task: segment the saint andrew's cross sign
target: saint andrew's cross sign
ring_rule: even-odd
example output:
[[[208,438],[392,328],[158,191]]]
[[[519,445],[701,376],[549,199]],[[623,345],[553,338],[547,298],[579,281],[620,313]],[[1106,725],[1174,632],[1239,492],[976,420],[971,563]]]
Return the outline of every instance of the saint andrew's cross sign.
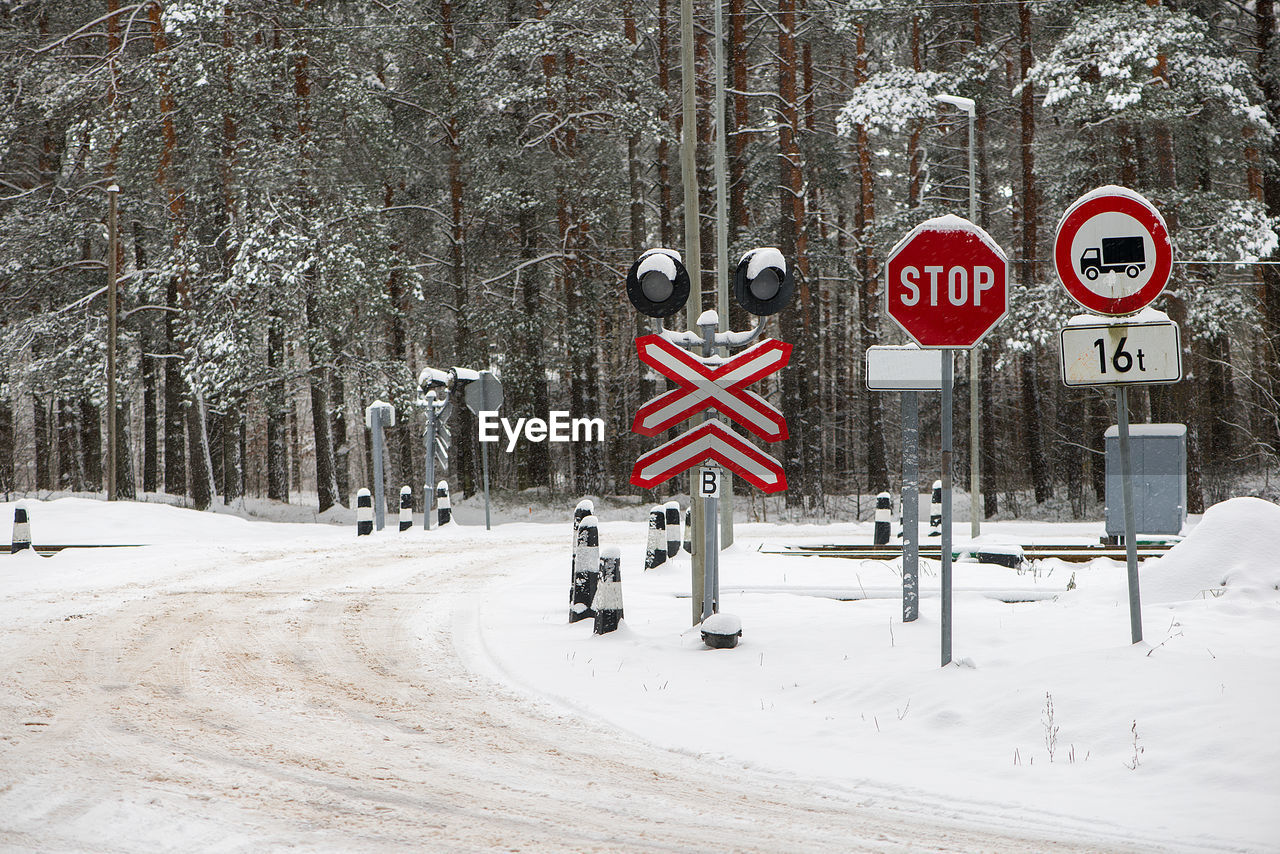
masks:
[[[659,335],[646,335],[636,341],[640,358],[677,384],[676,388],[650,401],[640,408],[633,423],[633,431],[646,436],[655,436],[707,408],[715,408],[766,441],[775,442],[788,438],[786,421],[781,412],[757,394],[746,389],[748,385],[779,370],[789,362],[792,345],[772,339],[766,339],[716,366],[711,362],[715,357],[696,357]]]
[[[787,422],[780,411],[745,387],[781,369],[789,361],[792,345],[767,338],[730,358],[692,355],[660,335],[647,335],[636,340],[639,358],[674,382],[677,387],[648,402],[637,412],[632,431],[648,436],[656,435],[707,409],[717,410],[768,442],[776,442],[788,438]],[[631,483],[649,489],[705,461],[716,461],[768,494],[786,490],[786,476],[780,463],[731,431],[722,421],[712,419],[641,456],[633,468]]]

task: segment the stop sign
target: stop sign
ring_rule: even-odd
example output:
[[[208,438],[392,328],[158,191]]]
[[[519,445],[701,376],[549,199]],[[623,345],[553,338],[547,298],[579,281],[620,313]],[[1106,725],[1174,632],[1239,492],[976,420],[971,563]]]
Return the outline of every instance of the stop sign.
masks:
[[[920,346],[928,348],[969,348],[983,338],[1006,313],[1008,263],[1004,252],[984,230],[970,222],[953,214],[924,221],[906,235],[890,252],[886,266],[885,310]]]

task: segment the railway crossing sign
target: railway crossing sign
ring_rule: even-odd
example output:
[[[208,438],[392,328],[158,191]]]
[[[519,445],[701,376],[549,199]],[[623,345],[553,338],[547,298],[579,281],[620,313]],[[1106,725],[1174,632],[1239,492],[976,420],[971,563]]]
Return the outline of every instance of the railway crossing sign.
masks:
[[[1168,280],[1172,263],[1172,245],[1163,219],[1157,209],[1142,195],[1123,187],[1105,186],[1084,195],[1069,207],[1058,226],[1054,249],[1054,261],[1056,272],[1070,296],[1088,311],[1104,315],[1123,315],[1135,313],[1151,303],[1163,289]]]
[[[1164,384],[1178,382],[1182,376],[1179,326],[1160,312],[1151,310],[1151,318],[1134,319],[1130,322],[1080,315],[1060,331],[1063,383],[1068,386],[1091,386],[1133,384]]]
[[[630,483],[645,488],[651,488],[706,461],[714,461],[727,468],[767,494],[783,491],[787,488],[785,472],[780,462],[732,432],[724,422],[713,418],[642,455],[634,465]]]
[[[660,335],[652,334],[637,339],[637,350],[641,361],[655,368],[678,386],[643,405],[635,415],[632,431],[647,436],[655,436],[707,408],[714,408],[766,441],[775,442],[788,438],[787,424],[782,413],[759,395],[746,389],[748,385],[779,370],[787,364],[793,345],[772,339],[766,339],[725,360],[692,355]]]
[[[1004,252],[984,230],[953,214],[928,220],[918,225],[893,247],[887,258],[885,298],[887,314],[923,348],[968,349],[982,339],[1006,314],[1008,265]]]

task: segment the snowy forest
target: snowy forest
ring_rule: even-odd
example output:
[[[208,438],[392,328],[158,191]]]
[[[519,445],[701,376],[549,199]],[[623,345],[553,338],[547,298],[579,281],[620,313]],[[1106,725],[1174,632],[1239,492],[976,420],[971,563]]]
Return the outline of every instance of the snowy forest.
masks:
[[[0,0],[0,493],[104,490],[109,269],[119,278],[116,494],[172,493],[200,509],[250,496],[335,507],[372,479],[365,407],[381,398],[397,408],[389,436],[388,495],[424,479],[424,417],[416,378],[423,368],[495,368],[505,385],[504,417],[545,417],[553,409],[607,420],[606,441],[491,447],[493,487],[561,495],[639,493],[627,482],[636,457],[657,443],[629,432],[634,411],[662,388],[636,357],[634,337],[651,329],[625,298],[625,271],[649,247],[684,249],[679,0],[142,0]],[[906,339],[881,308],[886,252],[913,225],[944,212],[968,216],[968,118],[938,95],[974,99],[977,219],[1010,256],[1010,312],[971,359],[957,357],[955,439],[959,482],[968,466],[968,383],[979,382],[984,513],[995,516],[1055,498],[1081,513],[1103,496],[1103,431],[1117,419],[1110,393],[1062,385],[1057,332],[1079,310],[1053,274],[1051,244],[1060,215],[1080,194],[1107,183],[1134,188],[1160,207],[1175,244],[1173,278],[1155,305],[1182,326],[1184,381],[1132,392],[1133,420],[1187,424],[1190,513],[1280,465],[1280,68],[1274,0],[724,0],[724,125],[715,120],[714,5],[693,0],[700,284],[705,307],[714,306],[716,257],[713,143],[722,132],[727,156],[729,265],[754,246],[778,247],[796,271],[796,297],[768,331],[795,346],[790,364],[764,393],[787,414],[791,439],[771,450],[787,467],[789,504],[823,508],[832,497],[892,490],[901,468],[897,397],[865,391],[865,348]],[[454,405],[449,482],[465,495],[480,488],[475,417]],[[938,459],[939,396],[921,396],[925,481]],[[107,234],[111,198],[117,207],[114,260]]]

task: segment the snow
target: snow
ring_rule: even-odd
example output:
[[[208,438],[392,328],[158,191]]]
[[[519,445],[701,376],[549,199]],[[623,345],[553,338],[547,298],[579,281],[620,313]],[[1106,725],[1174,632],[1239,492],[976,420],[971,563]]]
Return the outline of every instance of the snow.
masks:
[[[714,326],[718,326],[719,322],[719,317],[717,312],[713,309],[709,309],[700,314],[696,321],[697,327]]]
[[[657,271],[674,283],[677,273],[675,262],[669,254],[658,252],[650,252],[641,257],[637,271],[637,277],[641,278],[650,271]]]
[[[591,621],[567,622],[573,504],[505,506],[485,533],[478,499],[456,502],[457,524],[443,530],[381,531],[357,541],[352,526],[258,521],[155,504],[63,499],[26,502],[35,543],[150,543],[144,548],[66,550],[46,559],[27,552],[0,559],[0,844],[18,849],[375,848],[373,834],[428,822],[413,792],[459,776],[456,753],[410,761],[427,744],[479,750],[536,715],[541,740],[517,761],[529,772],[518,793],[494,776],[497,796],[557,803],[565,781],[537,769],[571,745],[550,746],[573,720],[599,721],[623,750],[636,737],[668,752],[644,754],[655,775],[675,775],[689,760],[745,787],[758,778],[813,789],[840,814],[873,806],[903,819],[1110,849],[1133,846],[1175,851],[1272,850],[1280,836],[1280,741],[1271,734],[1280,692],[1280,565],[1274,557],[1280,507],[1254,498],[1234,498],[1191,520],[1182,543],[1140,567],[1145,642],[1131,645],[1123,561],[1034,561],[1023,571],[959,560],[954,566],[954,666],[939,667],[938,562],[921,561],[921,619],[903,624],[897,562],[790,556],[776,553],[784,544],[871,542],[870,521],[814,526],[738,522],[736,543],[721,555],[721,616],[746,627],[737,649],[711,652],[691,625],[687,555],[642,574],[648,507],[597,503],[602,554],[620,552],[627,618],[618,632],[595,637]],[[988,522],[978,544],[1097,543],[1103,523]],[[473,674],[463,695],[431,698],[410,683],[443,692],[444,650],[456,650]],[[630,807],[664,822],[676,819],[652,792]],[[356,665],[359,640],[388,650],[377,666]],[[400,823],[343,805],[356,792]],[[154,650],[154,663],[131,676],[128,654]],[[367,836],[343,835],[343,822],[357,822]],[[386,697],[387,706],[354,706],[367,696]],[[485,798],[484,783],[456,797]],[[400,714],[434,735],[417,737]],[[481,690],[494,677],[507,684],[502,691]],[[426,799],[436,815],[447,793]],[[14,503],[0,503],[0,518],[12,518]],[[439,721],[465,714],[458,729]],[[332,611],[342,622],[310,619]]]
[[[742,628],[741,620],[737,616],[723,613],[709,615],[700,625],[700,631],[708,633],[730,636],[741,632]]]
[[[772,267],[785,272],[787,266],[784,256],[777,248],[767,248],[754,249],[745,256],[750,258],[747,273],[747,279],[753,279],[761,273],[764,269]]]
[[[1168,323],[1172,322],[1166,313],[1157,309],[1148,306],[1133,314],[1121,316],[1102,316],[1086,313],[1074,315],[1068,319],[1066,325],[1070,327],[1077,326],[1101,326],[1143,324]]]
[[[1274,598],[1280,587],[1280,563],[1274,557],[1277,537],[1280,533],[1280,507],[1256,498],[1240,497],[1211,507],[1193,532],[1164,556],[1149,571],[1141,586],[1144,600],[1152,602],[1179,602],[1217,595]]]

